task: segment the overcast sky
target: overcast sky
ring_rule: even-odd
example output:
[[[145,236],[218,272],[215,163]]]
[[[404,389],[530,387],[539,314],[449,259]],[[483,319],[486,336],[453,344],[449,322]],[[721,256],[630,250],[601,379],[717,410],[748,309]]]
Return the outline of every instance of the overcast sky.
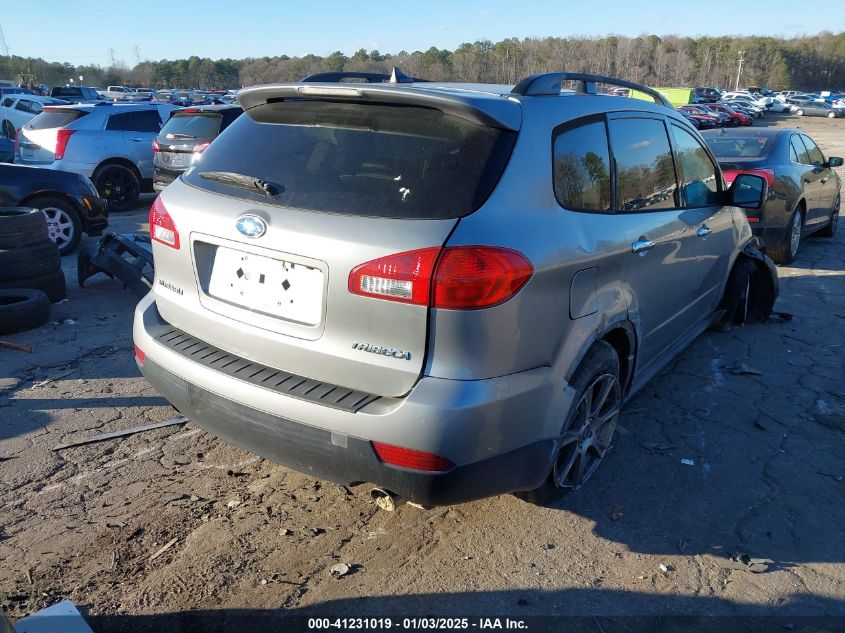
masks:
[[[181,0],[75,0],[69,3],[52,0],[3,0],[0,21],[10,53],[72,63],[109,65],[111,47],[116,59],[132,66],[140,59],[177,59],[194,55],[216,59],[282,55],[327,54],[339,49],[348,55],[361,48],[390,52],[425,50],[432,46],[451,49],[463,42],[485,39],[495,41],[510,37],[638,35],[644,33],[690,35],[768,35],[789,37],[845,28],[845,9],[841,2],[803,5],[795,0],[709,0],[702,2],[607,0],[600,2],[564,0],[425,0],[417,2],[379,2],[368,0],[255,1]]]

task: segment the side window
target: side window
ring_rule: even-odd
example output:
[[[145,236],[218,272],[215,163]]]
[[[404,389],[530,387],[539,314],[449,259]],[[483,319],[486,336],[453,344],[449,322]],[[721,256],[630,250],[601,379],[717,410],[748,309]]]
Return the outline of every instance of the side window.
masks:
[[[796,163],[800,163],[796,148],[794,143],[790,142],[789,147],[789,151],[790,161]]]
[[[556,199],[562,207],[575,210],[600,211],[609,211],[611,207],[610,164],[607,134],[604,121],[593,119],[588,122],[578,122],[556,128],[553,140],[553,183]]]
[[[106,130],[113,131],[121,131],[125,129],[124,127],[126,118],[129,116],[129,113],[122,113],[120,114],[114,114],[110,116],[107,122],[106,126]]]
[[[797,155],[798,159],[797,162],[809,165],[811,164],[808,153],[803,143],[798,135],[792,135],[790,142],[792,149]]]
[[[677,126],[671,125],[679,168],[684,202],[684,206],[688,208],[720,204],[721,200],[719,185],[718,170],[704,148],[695,137],[685,130]]]
[[[31,102],[30,109],[31,113],[38,114],[42,112],[43,108],[42,104],[37,102]]]
[[[18,101],[14,109],[25,112],[29,112],[32,101],[22,99]]]
[[[146,133],[150,132],[154,133],[158,133],[160,129],[161,120],[157,110],[146,110],[127,113],[123,129],[129,131]]]
[[[801,137],[808,151],[809,158],[809,162],[815,166],[822,166],[825,162],[824,155],[812,139],[807,136],[802,134]]]
[[[674,198],[677,187],[674,163],[665,126],[661,120],[639,119],[617,119],[609,121],[610,139],[617,170],[617,189],[616,206],[622,212],[662,210],[677,208]]]

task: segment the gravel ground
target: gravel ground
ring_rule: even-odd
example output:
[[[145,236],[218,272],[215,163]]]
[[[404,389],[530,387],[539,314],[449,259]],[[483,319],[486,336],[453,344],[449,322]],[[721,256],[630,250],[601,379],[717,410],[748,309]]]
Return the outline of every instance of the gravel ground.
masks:
[[[559,614],[609,618],[589,631],[621,631],[610,618],[676,614],[835,616],[845,624],[845,386],[843,363],[845,336],[845,230],[832,239],[808,238],[794,266],[780,268],[781,295],[776,308],[795,317],[701,337],[625,407],[615,448],[589,485],[552,507],[534,507],[510,495],[426,512],[406,505],[391,513],[376,510],[365,487],[350,490],[310,478],[241,451],[188,424],[60,451],[51,450],[57,443],[171,418],[176,414],[139,375],[132,354],[131,325],[134,296],[106,277],[91,280],[84,290],[76,285],[75,257],[65,258],[70,300],[54,307],[53,324],[5,339],[34,345],[33,354],[0,349],[0,607],[16,618],[66,598],[78,604],[95,631],[252,630],[283,613],[353,615],[417,614],[510,615]],[[800,123],[828,154],[845,155],[845,120],[778,118],[768,122],[785,128]],[[115,231],[145,228],[146,209],[112,216]],[[763,573],[752,573],[729,560],[737,552],[773,561]],[[343,578],[333,577],[329,569],[339,561],[353,567]],[[756,373],[733,373],[740,362]]]

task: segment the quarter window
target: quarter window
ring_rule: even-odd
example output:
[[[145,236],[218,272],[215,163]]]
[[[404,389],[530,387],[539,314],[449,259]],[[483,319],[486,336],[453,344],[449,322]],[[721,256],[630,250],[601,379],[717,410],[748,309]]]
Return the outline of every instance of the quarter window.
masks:
[[[675,197],[677,187],[674,162],[665,127],[659,119],[617,119],[609,121],[610,139],[617,170],[617,209],[623,212],[630,212],[660,210],[677,208]]]
[[[790,140],[790,144],[793,150],[797,155],[799,163],[810,165],[811,163],[808,153],[802,141],[798,135],[793,135]]]
[[[713,162],[701,143],[687,131],[673,125],[672,130],[679,168],[684,202],[684,206],[688,208],[714,205],[719,203],[720,199],[718,172]]]
[[[609,211],[611,207],[611,192],[610,163],[607,134],[604,120],[593,120],[588,123],[579,123],[565,126],[553,139],[553,184],[556,198],[560,205],[571,210]]]
[[[824,155],[812,139],[802,133],[801,138],[807,148],[810,164],[816,166],[820,166],[824,164]]]

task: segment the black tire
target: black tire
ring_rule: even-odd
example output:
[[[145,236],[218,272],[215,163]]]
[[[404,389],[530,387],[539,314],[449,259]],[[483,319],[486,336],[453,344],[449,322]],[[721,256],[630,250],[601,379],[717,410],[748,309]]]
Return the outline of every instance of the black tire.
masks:
[[[576,452],[586,439],[601,438],[605,447],[602,455],[610,446],[621,406],[622,396],[621,386],[619,382],[620,371],[619,358],[613,347],[604,341],[597,341],[589,350],[571,378],[570,383],[576,394],[570,411],[567,412],[562,428],[560,445],[551,471],[547,480],[539,488],[515,493],[519,498],[536,505],[545,505],[556,501],[582,485],[593,473],[601,461],[600,455],[584,478],[573,482],[559,481],[568,479],[558,470],[561,460],[567,461],[567,447],[572,447]],[[613,398],[608,394],[606,400],[611,408],[606,411],[605,415],[612,413],[611,419],[603,424],[595,433],[591,432],[585,440],[579,439],[576,444],[566,444],[562,438],[572,435],[575,431],[572,423],[577,423],[581,406],[588,392],[596,388],[599,380],[605,380],[612,390]],[[589,430],[591,418],[587,417],[584,427],[578,429]],[[574,467],[574,462],[569,462],[570,467]],[[600,405],[598,413],[603,409]]]
[[[46,293],[36,290],[16,288],[7,290],[0,290],[0,334],[10,334],[29,330],[42,325],[48,321],[52,307]]]
[[[2,135],[10,139],[15,140],[16,132],[14,127],[8,119],[4,119],[2,123]]]
[[[0,249],[14,249],[28,246],[48,238],[48,232],[46,219],[43,213],[28,207],[0,207]]]
[[[803,230],[803,217],[800,209],[796,209],[790,218],[784,240],[780,243],[766,248],[766,253],[775,263],[780,264],[787,265],[792,263],[797,255],[800,247],[801,233]],[[796,222],[799,223],[797,241],[795,241]]]
[[[841,200],[839,196],[837,196],[831,215],[830,222],[822,229],[815,234],[821,237],[829,238],[835,235],[838,225]]]
[[[123,211],[136,205],[140,195],[140,182],[138,177],[132,169],[123,165],[115,164],[107,164],[97,170],[92,179],[101,197],[107,200],[110,209],[117,211]]]
[[[83,228],[81,217],[73,204],[66,200],[51,196],[43,196],[27,201],[34,207],[41,210],[47,219],[48,234],[51,240],[58,245],[61,256],[67,255],[75,250],[79,243],[82,236]]]
[[[47,238],[23,248],[0,250],[0,282],[9,282],[32,277],[39,277],[59,270],[61,266],[61,259],[57,245]]]
[[[67,294],[65,278],[61,268],[51,273],[38,277],[30,277],[8,282],[0,282],[0,290],[23,288],[35,290],[40,290],[46,294],[53,303],[60,301],[66,298]]]

